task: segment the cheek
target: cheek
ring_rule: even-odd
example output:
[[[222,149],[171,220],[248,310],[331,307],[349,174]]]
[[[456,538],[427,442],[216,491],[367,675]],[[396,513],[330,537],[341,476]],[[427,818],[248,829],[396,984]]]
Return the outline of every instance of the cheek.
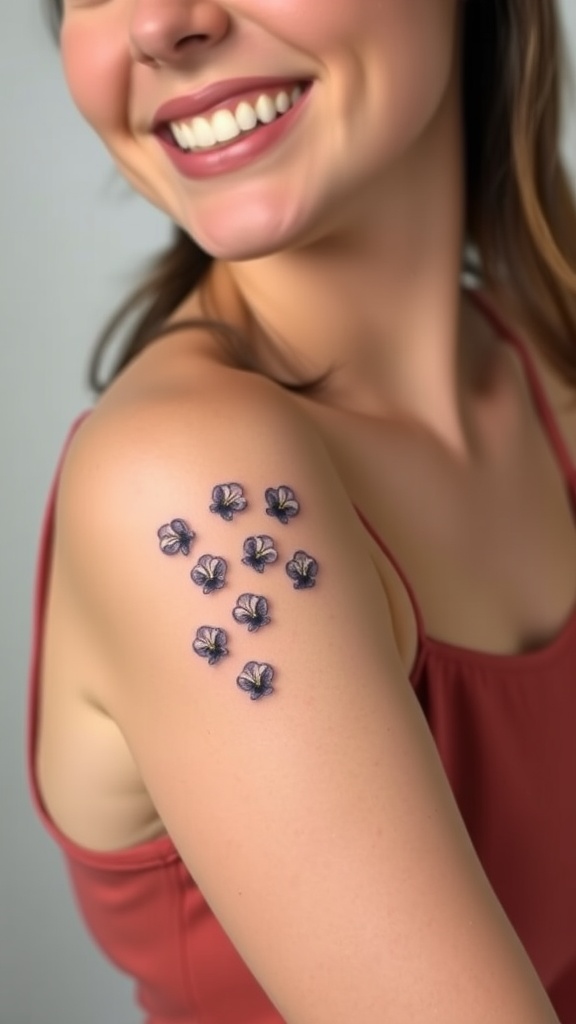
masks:
[[[381,0],[373,0],[374,6],[380,9],[380,19],[362,48],[356,51],[355,58],[347,58],[349,74],[340,77],[354,86],[340,96],[341,107],[346,110],[350,123],[355,124],[358,144],[364,139],[368,145],[371,131],[373,144],[379,140],[391,159],[400,156],[403,149],[411,145],[434,117],[445,96],[451,81],[456,53],[457,25],[454,0]],[[354,116],[356,89],[362,97],[364,116],[361,120]]]
[[[431,116],[447,84],[452,68],[458,9],[463,0],[312,0],[242,0],[243,8],[259,25],[313,62],[323,82],[328,105],[327,113],[334,140],[348,150],[351,125],[353,143],[362,147],[370,130],[378,128],[378,139],[393,142],[397,135],[400,145]],[[358,118],[358,109],[364,110],[362,119]]]
[[[123,99],[128,81],[128,69],[119,46],[114,44],[115,35],[108,26],[80,25],[65,20],[61,36],[61,49],[64,74],[73,100],[82,115],[103,139],[106,144],[109,140],[106,136],[123,127],[125,114]]]

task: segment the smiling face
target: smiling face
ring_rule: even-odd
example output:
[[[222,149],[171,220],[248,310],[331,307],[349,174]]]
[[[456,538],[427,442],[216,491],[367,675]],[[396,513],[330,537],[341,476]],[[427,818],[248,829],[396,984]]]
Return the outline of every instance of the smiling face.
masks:
[[[223,0],[65,0],[62,48],[65,73],[76,104],[109,149],[118,166],[131,184],[184,228],[209,253],[228,260],[248,259],[277,251],[321,233],[357,209],[358,195],[373,203],[380,182],[401,165],[431,131],[454,84],[458,0]],[[190,100],[198,91],[224,82],[223,91],[201,94],[199,105]],[[217,135],[227,140],[214,146]]]

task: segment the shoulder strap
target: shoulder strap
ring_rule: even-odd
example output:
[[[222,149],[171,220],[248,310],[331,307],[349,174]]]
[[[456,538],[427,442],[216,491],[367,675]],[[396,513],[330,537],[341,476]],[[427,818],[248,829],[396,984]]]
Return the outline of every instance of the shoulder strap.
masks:
[[[508,325],[483,296],[476,291],[471,290],[467,293],[501,337],[513,345],[521,360],[526,375],[537,412],[566,478],[570,483],[574,483],[576,468],[558,424],[547,395],[527,345]]]
[[[64,460],[71,441],[78,428],[91,412],[87,410],[74,421],[68,433],[61,453],[50,489],[42,521],[38,551],[34,593],[31,647],[28,684],[27,735],[27,761],[29,786],[37,809],[41,817],[45,817],[41,797],[37,786],[35,770],[35,762],[38,726],[38,690],[40,663],[42,651],[42,633],[46,596],[50,572],[56,499],[59,481]]]

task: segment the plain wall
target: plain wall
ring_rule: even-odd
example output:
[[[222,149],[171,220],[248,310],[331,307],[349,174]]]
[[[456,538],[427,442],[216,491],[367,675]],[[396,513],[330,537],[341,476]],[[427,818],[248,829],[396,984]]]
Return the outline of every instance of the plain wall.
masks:
[[[60,855],[32,812],[27,787],[24,758],[24,730],[32,584],[36,542],[46,494],[65,433],[76,414],[91,402],[84,381],[87,357],[98,326],[134,279],[138,267],[166,238],[167,226],[162,216],[129,193],[112,172],[107,155],[73,109],[64,88],[56,52],[39,12],[39,0],[11,0],[2,10],[2,54],[0,58],[0,103],[2,134],[0,165],[0,382],[0,519],[1,680],[0,691],[0,1024],[136,1024],[141,1018],[131,999],[131,985],[96,951],[76,912]],[[561,0],[569,46],[576,55],[576,0]],[[565,147],[570,164],[576,172],[576,120],[570,100]]]

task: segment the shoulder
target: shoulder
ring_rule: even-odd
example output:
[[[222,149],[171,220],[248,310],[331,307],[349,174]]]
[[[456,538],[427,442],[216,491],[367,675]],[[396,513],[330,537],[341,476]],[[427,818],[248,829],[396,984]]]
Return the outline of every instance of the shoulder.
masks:
[[[220,557],[230,564],[247,555],[242,546],[251,538],[273,538],[285,571],[298,552],[306,553],[341,579],[340,589],[354,576],[359,590],[366,579],[367,594],[376,588],[383,618],[389,615],[388,598],[372,560],[372,548],[316,427],[287,392],[264,378],[198,360],[188,380],[169,387],[161,377],[155,385],[133,387],[131,381],[108,394],[80,426],[70,446],[61,475],[57,511],[57,554],[75,591],[93,619],[101,618],[107,646],[121,611],[126,632],[130,607],[136,615],[152,615],[153,601],[167,583],[166,600],[190,606],[190,572],[180,575],[175,585],[174,564],[168,573],[158,563],[159,555],[179,553],[178,531],[188,531],[195,539],[188,570],[203,556]],[[150,595],[145,610],[142,595]]]
[[[266,378],[199,359],[185,374],[159,372],[156,381],[122,383],[103,398],[76,431],[65,457],[60,485],[60,507],[89,518],[95,513],[123,517],[123,507],[158,507],[164,499],[190,501],[192,493],[205,494],[226,479],[272,485],[279,473],[294,472],[320,495],[328,488],[342,509],[351,506],[315,425],[287,391]]]

